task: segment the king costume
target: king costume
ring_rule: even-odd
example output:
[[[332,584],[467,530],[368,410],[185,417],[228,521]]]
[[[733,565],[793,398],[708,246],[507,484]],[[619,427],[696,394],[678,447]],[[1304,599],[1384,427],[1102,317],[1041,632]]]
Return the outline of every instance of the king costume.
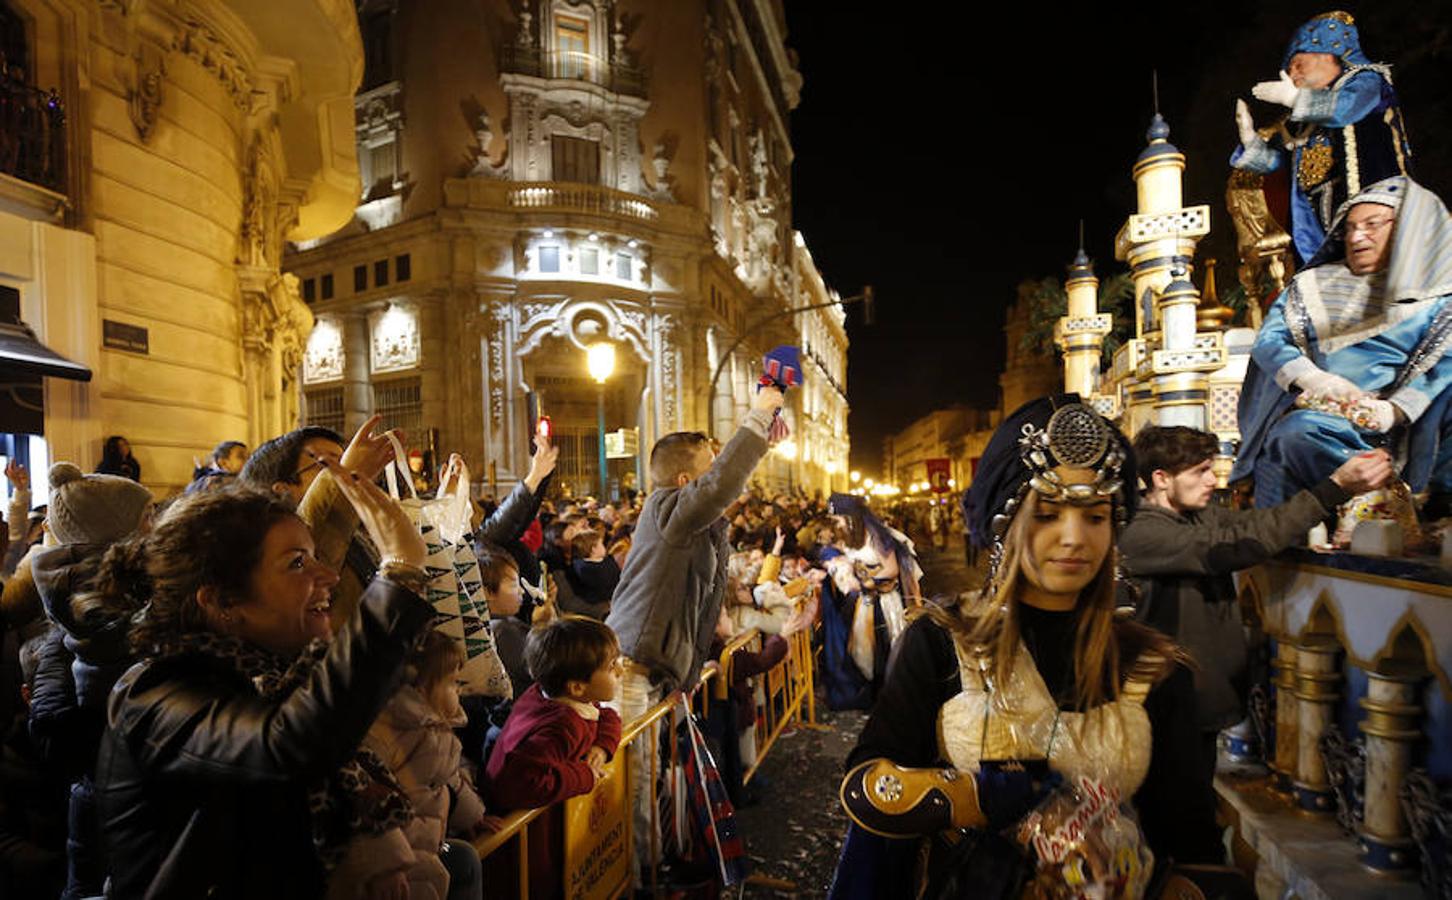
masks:
[[[868,510],[861,496],[834,494],[829,498],[828,511],[833,516],[862,517],[865,539],[861,548],[834,547],[823,553],[823,565],[830,577],[823,583],[827,601],[822,606],[825,664],[828,704],[831,709],[870,709],[885,676],[890,651],[906,629],[904,594],[903,584],[916,583],[922,577],[912,541],[903,533],[886,525]],[[896,560],[898,575],[891,580],[875,577],[889,556]]]
[[[1337,57],[1343,71],[1328,88],[1298,90],[1285,120],[1267,138],[1259,137],[1233,151],[1231,166],[1259,173],[1271,173],[1290,163],[1290,226],[1299,261],[1312,259],[1330,230],[1336,208],[1364,187],[1394,175],[1409,175],[1411,155],[1389,66],[1372,62],[1362,50],[1358,30],[1348,12],[1332,12],[1315,17],[1297,30],[1283,58],[1282,69],[1289,69],[1292,58],[1299,53],[1325,53]]]
[[[1452,422],[1448,407],[1452,360],[1446,352],[1452,343],[1452,218],[1440,199],[1408,177],[1397,176],[1367,187],[1342,206],[1332,223],[1333,234],[1270,307],[1255,341],[1239,404],[1239,428],[1244,440],[1231,480],[1254,475],[1256,506],[1276,506],[1300,490],[1314,486],[1352,456],[1377,447],[1386,447],[1412,490],[1444,494],[1452,489]],[[1390,402],[1406,420],[1386,433],[1372,432],[1333,412],[1295,407],[1303,382],[1323,372],[1343,377],[1376,398]],[[1351,205],[1377,203],[1397,211],[1387,267],[1378,273],[1357,276],[1346,266],[1344,242],[1335,234]]]

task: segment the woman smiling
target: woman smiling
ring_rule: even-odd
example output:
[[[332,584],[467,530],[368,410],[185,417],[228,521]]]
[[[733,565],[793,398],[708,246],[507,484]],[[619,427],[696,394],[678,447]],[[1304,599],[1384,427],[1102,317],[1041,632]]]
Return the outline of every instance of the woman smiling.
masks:
[[[132,619],[131,643],[142,660],[122,677],[110,699],[109,724],[98,762],[97,784],[111,872],[111,898],[321,898],[329,871],[354,836],[380,833],[407,820],[409,805],[385,765],[359,743],[399,684],[406,656],[430,625],[434,610],[417,595],[423,581],[424,544],[401,509],[375,486],[325,460],[385,560],[357,610],[335,637],[330,634],[328,596],[338,576],[316,559],[311,534],[286,501],[271,493],[234,490],[195,495],[172,506],[146,538],[113,549],[103,561],[94,599],[102,608]],[[369,897],[405,897],[402,871],[385,873],[366,888]]]
[[[1168,638],[1117,614],[1114,529],[1128,519],[1136,504],[1134,467],[1128,445],[1116,429],[1070,394],[1032,402],[1010,416],[991,438],[964,506],[974,537],[993,551],[985,589],[942,605],[929,605],[906,631],[880,698],[848,762],[841,798],[852,820],[833,889],[834,897],[904,897],[903,884],[925,881],[926,897],[1017,895],[1014,848],[996,835],[1032,810],[1054,778],[1090,778],[1135,804],[1156,858],[1188,862],[1220,862],[1211,786],[1194,775],[1195,716],[1192,682],[1181,652]],[[927,866],[915,865],[925,843]]]

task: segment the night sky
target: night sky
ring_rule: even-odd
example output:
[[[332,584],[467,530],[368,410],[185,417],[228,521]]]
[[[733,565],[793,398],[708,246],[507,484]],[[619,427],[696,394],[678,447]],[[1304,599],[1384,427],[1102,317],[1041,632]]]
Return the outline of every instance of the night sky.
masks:
[[[1137,18],[1140,5],[1080,4],[1068,11],[1027,3],[1004,3],[993,9],[1013,27],[988,27],[967,4],[911,4],[894,16],[889,5],[787,1],[788,44],[797,51],[806,85],[791,122],[794,146],[794,217],[828,283],[846,297],[869,283],[877,289],[877,322],[867,327],[856,309],[848,313],[852,466],[877,472],[883,437],[933,409],[955,404],[996,407],[1004,347],[1002,319],[1020,279],[1058,275],[1074,254],[1078,220],[1086,220],[1086,247],[1101,278],[1125,268],[1113,259],[1113,235],[1135,204],[1130,169],[1152,115],[1151,72],[1158,71],[1160,109],[1171,127],[1170,140],[1187,154],[1185,204],[1211,204],[1212,233],[1200,246],[1197,262],[1214,255],[1221,291],[1234,284],[1234,236],[1223,204],[1229,154],[1235,145],[1233,100],[1244,96],[1260,125],[1276,119],[1278,109],[1250,100],[1250,85],[1275,78],[1286,45],[1298,24],[1335,6],[1319,3],[1190,2],[1157,7],[1153,19]],[[1340,6],[1354,14],[1368,56],[1391,64],[1414,154],[1414,176],[1447,199],[1452,190],[1452,0],[1380,0]]]

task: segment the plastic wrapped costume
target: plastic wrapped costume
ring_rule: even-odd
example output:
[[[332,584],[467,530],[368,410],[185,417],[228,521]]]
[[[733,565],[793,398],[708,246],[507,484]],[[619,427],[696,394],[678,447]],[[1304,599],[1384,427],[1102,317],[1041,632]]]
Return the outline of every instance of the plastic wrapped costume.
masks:
[[[1339,211],[1333,225],[1339,226],[1354,203],[1378,203],[1397,210],[1387,269],[1371,275],[1353,275],[1344,262],[1344,242],[1332,236],[1272,305],[1257,336],[1240,398],[1239,427],[1244,440],[1231,479],[1254,475],[1256,506],[1273,506],[1326,477],[1352,455],[1385,445],[1414,491],[1452,489],[1452,442],[1449,438],[1448,388],[1452,383],[1452,358],[1445,353],[1452,341],[1452,219],[1441,200],[1409,178],[1395,177],[1364,189]],[[1342,414],[1295,407],[1297,379],[1318,369],[1344,377],[1366,392],[1394,404],[1407,422],[1386,434],[1364,431]]]
[[[852,818],[831,896],[838,898],[916,897],[919,887],[931,898],[1016,896],[1027,873],[1025,860],[1002,831],[1022,819],[1055,778],[1091,777],[1134,799],[1156,855],[1187,861],[1217,861],[1220,854],[1211,785],[1191,764],[1198,739],[1191,674],[1129,640],[1119,642],[1121,681],[1110,701],[1085,709],[1074,700],[1077,610],[1053,611],[1015,603],[1021,641],[1005,683],[996,683],[991,648],[968,646],[965,636],[927,617],[908,627],[877,705],[849,761],[841,798]],[[1070,394],[1032,402],[1007,419],[989,443],[965,506],[974,534],[995,538],[994,559],[1002,558],[1001,539],[1030,488],[1070,503],[1092,504],[1113,497],[1117,518],[1127,517],[1135,503],[1132,459],[1122,437]],[[1059,464],[1097,470],[1093,484],[1061,484],[1053,469]],[[1034,441],[1053,429],[1044,422],[1067,410],[1067,441]]]
[[[1290,163],[1291,232],[1299,260],[1310,260],[1331,230],[1331,220],[1339,205],[1364,187],[1391,176],[1409,174],[1411,153],[1406,138],[1399,104],[1387,65],[1372,63],[1361,49],[1358,31],[1350,14],[1335,12],[1320,15],[1298,28],[1281,63],[1284,71],[1297,53],[1325,53],[1338,57],[1343,73],[1326,89],[1300,89],[1287,118],[1269,142],[1260,138],[1235,150],[1230,161],[1233,167],[1266,174]]]
[[[831,554],[823,553],[823,565],[830,577],[824,583],[825,602],[822,607],[824,633],[828,703],[832,709],[870,709],[884,677],[890,651],[907,626],[902,588],[903,578],[918,579],[921,575],[910,538],[883,523],[867,510],[860,497],[835,493],[829,500],[829,514],[862,516],[866,537],[861,548],[835,548]],[[899,574],[895,581],[876,581],[874,577],[890,554],[895,559]]]

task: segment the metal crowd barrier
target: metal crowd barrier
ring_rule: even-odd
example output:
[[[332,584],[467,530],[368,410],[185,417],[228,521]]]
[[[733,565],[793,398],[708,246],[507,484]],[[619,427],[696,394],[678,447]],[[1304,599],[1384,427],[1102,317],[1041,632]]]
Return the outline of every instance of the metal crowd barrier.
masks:
[[[504,817],[501,828],[474,841],[485,870],[486,897],[516,896],[522,900],[530,899],[530,842],[543,842],[552,849],[551,861],[559,866],[562,894],[570,900],[593,900],[627,895],[631,885],[630,856],[633,851],[633,809],[628,747],[643,734],[659,734],[651,726],[670,715],[672,736],[678,731],[681,702],[679,692],[663,698],[644,715],[623,725],[621,744],[607,768],[607,774],[591,792],[549,807],[517,811]],[[755,729],[756,760],[743,775],[743,784],[754,775],[768,751],[795,717],[809,727],[816,727],[812,629],[804,629],[788,637],[789,651],[782,661],[762,675]],[[729,643],[718,660],[718,669],[703,672],[696,695],[698,709],[705,714],[711,702],[728,702],[734,652],[762,641],[762,635],[752,628]],[[653,815],[658,815],[659,753],[649,753],[649,785]],[[656,877],[663,849],[653,840],[650,873],[651,894],[657,893]],[[677,740],[670,740],[671,766],[676,764]],[[513,868],[513,882],[501,886]],[[653,833],[661,834],[658,822]]]

